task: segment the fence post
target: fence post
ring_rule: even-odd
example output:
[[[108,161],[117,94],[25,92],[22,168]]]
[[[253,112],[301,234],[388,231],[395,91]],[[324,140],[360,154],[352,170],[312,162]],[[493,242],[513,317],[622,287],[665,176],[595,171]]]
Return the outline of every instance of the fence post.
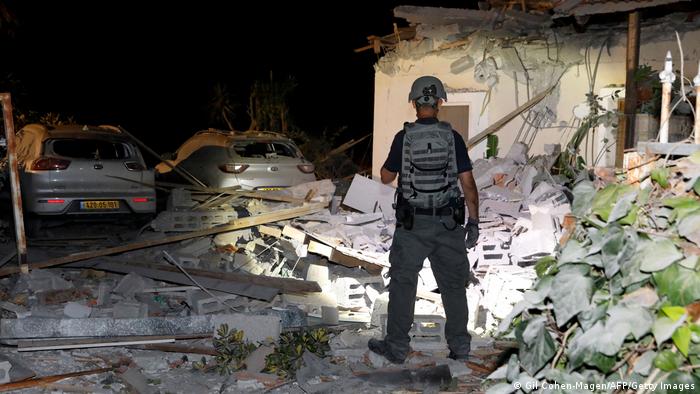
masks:
[[[671,101],[672,85],[675,80],[675,75],[672,69],[672,61],[671,52],[668,51],[665,59],[664,70],[658,74],[662,85],[662,96],[660,121],[659,140],[662,143],[668,143],[669,126],[671,113]]]

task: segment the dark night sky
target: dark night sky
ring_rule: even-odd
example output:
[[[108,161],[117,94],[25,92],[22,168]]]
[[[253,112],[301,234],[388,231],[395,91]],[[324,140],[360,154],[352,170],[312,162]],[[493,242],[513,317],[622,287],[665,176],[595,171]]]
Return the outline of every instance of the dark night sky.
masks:
[[[21,83],[15,103],[23,108],[72,114],[82,123],[120,124],[141,137],[159,151],[173,150],[193,132],[210,126],[207,108],[213,84],[223,82],[240,104],[238,128],[249,124],[245,112],[249,88],[253,80],[268,78],[270,70],[278,77],[294,76],[299,84],[292,103],[292,114],[300,128],[314,132],[349,125],[348,136],[366,134],[372,128],[373,67],[376,57],[371,51],[355,54],[352,49],[367,45],[366,36],[389,34],[392,28],[392,7],[402,4],[460,7],[473,7],[474,1],[369,1],[334,2],[210,1],[185,2],[165,1],[50,1],[4,0],[4,4],[14,13],[18,21],[13,38],[2,37],[1,78],[11,72]]]

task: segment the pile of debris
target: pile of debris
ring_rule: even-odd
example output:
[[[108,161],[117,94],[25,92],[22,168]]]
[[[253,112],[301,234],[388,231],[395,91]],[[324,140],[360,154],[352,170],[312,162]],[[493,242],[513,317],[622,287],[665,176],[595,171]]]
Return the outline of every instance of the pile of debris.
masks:
[[[562,235],[564,228],[571,223],[568,190],[560,179],[551,175],[550,171],[560,150],[560,145],[546,145],[544,155],[528,158],[528,145],[516,142],[504,158],[483,159],[475,161],[473,171],[480,195],[480,242],[469,254],[475,277],[468,289],[468,297],[470,313],[470,329],[479,334],[490,333],[496,328],[499,321],[507,316],[513,305],[521,300],[524,291],[530,289],[536,276],[533,266],[539,258],[553,255]]]
[[[242,342],[261,345],[239,364],[246,369],[235,370],[237,382],[230,390],[269,389],[289,381],[262,372],[280,371],[272,345],[289,332],[306,332],[314,327],[326,327],[333,332],[327,343],[335,365],[327,368],[328,361],[306,353],[296,355],[302,369],[296,370],[298,383],[307,387],[339,387],[351,380],[371,376],[386,364],[366,348],[367,338],[383,336],[387,312],[389,251],[395,227],[393,207],[394,188],[356,175],[345,196],[336,196],[336,186],[328,179],[278,191],[246,191],[160,184],[171,189],[166,210],[130,239],[96,234],[76,242],[65,230],[46,229],[46,237],[34,240],[34,261],[41,255],[44,262],[32,264],[30,274],[2,278],[0,341],[15,346],[25,358],[9,357],[5,382],[25,379],[34,373],[21,367],[31,358],[32,369],[45,376],[56,372],[56,365],[45,360],[71,358],[59,365],[72,365],[81,358],[131,361],[118,367],[119,375],[129,386],[153,391],[155,386],[144,375],[157,376],[164,381],[160,388],[201,392],[221,389],[222,381],[195,379],[185,384],[172,364],[199,366],[198,373],[222,362],[221,349],[211,346],[212,333],[224,325],[240,332]],[[478,247],[469,254],[475,274],[468,291],[471,330],[479,334],[488,333],[522,296],[535,277],[533,263],[538,257],[553,253],[569,203],[563,191],[549,174],[550,155],[528,159],[526,150],[518,143],[505,158],[476,161],[474,170],[481,193],[481,239]],[[467,363],[452,363],[445,373],[436,362],[448,353],[443,331],[445,314],[428,259],[420,275],[412,344],[415,351],[409,362],[415,367],[426,368],[428,382],[460,377],[460,384],[475,388],[490,368],[483,365],[504,352],[490,339],[474,339],[475,358]],[[187,355],[180,361],[164,357],[161,352],[177,352]],[[19,271],[13,267],[3,267],[0,274],[5,275]],[[201,355],[217,357],[195,363]],[[314,366],[338,373],[313,371]],[[91,369],[96,375],[104,372],[101,368]]]

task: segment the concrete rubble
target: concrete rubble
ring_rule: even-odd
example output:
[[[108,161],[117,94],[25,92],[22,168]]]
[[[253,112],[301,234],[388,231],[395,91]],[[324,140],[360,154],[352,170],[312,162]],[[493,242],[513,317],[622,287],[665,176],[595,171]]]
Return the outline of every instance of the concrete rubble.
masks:
[[[535,278],[533,263],[540,257],[552,254],[561,235],[569,208],[566,191],[551,178],[546,158],[527,156],[527,148],[516,144],[506,157],[474,162],[481,199],[479,246],[469,252],[473,276],[466,291],[469,299],[470,329],[475,335],[475,356],[467,363],[445,359],[448,349],[444,336],[445,312],[428,259],[420,273],[415,324],[411,331],[413,351],[405,368],[416,373],[408,381],[367,348],[367,339],[384,335],[388,301],[388,257],[395,226],[392,204],[393,188],[356,175],[346,196],[336,196],[336,186],[328,180],[302,185],[258,198],[193,193],[185,189],[173,189],[167,209],[154,220],[149,229],[133,236],[140,240],[159,239],[186,232],[207,230],[223,223],[250,220],[298,205],[321,202],[330,208],[312,214],[149,247],[140,247],[115,255],[98,257],[60,267],[33,270],[27,275],[0,278],[0,343],[18,348],[9,352],[0,367],[10,379],[15,363],[38,377],[85,369],[87,359],[94,365],[104,365],[105,360],[128,359],[127,367],[81,378],[97,392],[117,392],[122,389],[143,392],[376,392],[378,386],[388,390],[400,386],[435,390],[454,377],[457,387],[475,389],[489,370],[490,359],[507,350],[483,339],[522,297]],[[266,372],[266,361],[281,333],[325,326],[330,332],[330,360],[307,353],[293,383]],[[223,324],[243,331],[247,341],[262,345],[246,358],[247,369],[226,377],[195,370],[193,362],[216,354],[212,345],[214,333]],[[80,251],[68,242],[64,254]]]

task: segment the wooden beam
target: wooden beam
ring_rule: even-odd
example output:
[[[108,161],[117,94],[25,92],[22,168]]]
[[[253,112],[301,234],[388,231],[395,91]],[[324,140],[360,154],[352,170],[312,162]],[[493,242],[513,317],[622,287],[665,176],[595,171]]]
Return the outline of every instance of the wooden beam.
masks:
[[[533,107],[545,98],[558,84],[558,79],[554,84],[524,104],[497,121],[487,128],[475,136],[469,139],[466,144],[468,149],[472,148],[492,134],[500,130],[504,126],[516,117],[525,111]]]
[[[639,65],[640,37],[640,11],[635,11],[628,14],[628,25],[626,55],[626,75],[624,111],[625,117],[625,130],[618,142],[623,141],[623,149],[627,149],[634,148],[635,138],[635,115],[638,102],[635,75]]]
[[[56,339],[41,339],[19,340],[17,343],[17,350],[21,352],[51,350],[86,348],[122,346],[146,344],[167,343],[174,343],[176,339],[172,336],[128,336],[126,337],[86,338]]]
[[[18,382],[8,383],[0,385],[0,392],[13,391],[28,388],[42,386],[62,380],[69,378],[83,376],[92,375],[111,371],[114,369],[110,367],[111,368],[102,368],[83,371],[69,373],[42,377],[27,380]]]
[[[315,213],[324,209],[327,204],[317,203],[294,208],[286,209],[238,219],[232,221],[227,225],[218,226],[210,229],[202,230],[164,238],[141,241],[114,247],[91,251],[81,252],[62,257],[52,259],[29,265],[30,269],[46,268],[108,255],[116,254],[134,250],[172,243],[188,239],[217,234],[277,221],[284,220]],[[20,271],[19,267],[5,267],[0,270],[0,277],[16,273]]]
[[[186,268],[187,272],[191,275],[198,277],[204,277],[240,283],[252,284],[280,289],[281,292],[288,293],[297,293],[297,294],[323,291],[317,282],[288,278],[275,277],[259,275],[214,271],[190,268]],[[161,264],[137,262],[129,261],[128,263],[124,262],[119,262],[129,266],[138,266],[161,271],[174,272],[182,272],[176,267]]]

